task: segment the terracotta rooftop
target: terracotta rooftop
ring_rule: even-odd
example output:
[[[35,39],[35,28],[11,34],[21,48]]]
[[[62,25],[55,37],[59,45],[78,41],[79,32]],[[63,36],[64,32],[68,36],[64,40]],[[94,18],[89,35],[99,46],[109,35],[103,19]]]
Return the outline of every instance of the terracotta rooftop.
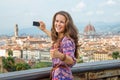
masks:
[[[85,33],[90,32],[92,32],[90,31],[95,32],[95,29],[93,25],[89,24],[84,28],[84,32],[87,32]]]

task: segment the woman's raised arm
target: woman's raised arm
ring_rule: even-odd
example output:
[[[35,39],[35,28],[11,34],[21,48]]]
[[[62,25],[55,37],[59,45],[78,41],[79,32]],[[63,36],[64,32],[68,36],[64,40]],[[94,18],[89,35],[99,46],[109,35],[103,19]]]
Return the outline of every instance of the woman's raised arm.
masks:
[[[51,31],[47,30],[46,27],[45,23],[42,21],[38,22],[40,23],[40,26],[38,28],[44,32],[50,37],[51,37]]]

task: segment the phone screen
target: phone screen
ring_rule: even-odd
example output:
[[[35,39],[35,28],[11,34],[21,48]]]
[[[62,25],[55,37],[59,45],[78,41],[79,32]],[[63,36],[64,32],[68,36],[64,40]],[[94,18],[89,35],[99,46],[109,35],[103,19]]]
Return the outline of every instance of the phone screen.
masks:
[[[40,26],[40,23],[36,21],[33,21],[33,26]]]

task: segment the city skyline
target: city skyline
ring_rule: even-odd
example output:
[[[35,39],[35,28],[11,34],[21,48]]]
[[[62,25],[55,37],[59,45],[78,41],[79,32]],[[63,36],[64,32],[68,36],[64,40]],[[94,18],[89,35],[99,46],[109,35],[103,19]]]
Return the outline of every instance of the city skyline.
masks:
[[[5,1],[0,1],[0,20],[1,18],[0,27],[0,34],[6,34],[9,32],[13,32],[15,24],[18,24],[19,28],[20,29],[32,27],[32,23],[35,19],[35,21],[43,20],[46,24],[46,26],[50,27],[52,20],[53,15],[58,11],[62,10],[67,11],[70,13],[75,23],[79,23],[82,22],[87,23],[92,22],[90,23],[99,22],[107,22],[109,23],[120,22],[120,13],[119,9],[120,5],[119,6],[120,2],[119,0],[84,0],[67,1],[69,0],[60,0],[59,2],[56,0],[49,1],[47,0],[34,0],[36,1],[30,0],[3,0]]]

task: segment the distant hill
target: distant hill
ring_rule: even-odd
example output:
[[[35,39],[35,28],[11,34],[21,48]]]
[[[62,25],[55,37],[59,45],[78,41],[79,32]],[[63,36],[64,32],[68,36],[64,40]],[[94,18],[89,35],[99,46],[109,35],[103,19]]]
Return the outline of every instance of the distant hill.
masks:
[[[120,23],[95,23],[95,27],[97,32],[107,32],[108,33],[109,32],[116,33],[120,31]]]
[[[102,22],[98,22],[96,23],[91,23],[91,26],[92,24],[95,28],[96,32],[109,33],[109,32],[116,33],[120,33],[120,23],[106,23]],[[28,28],[19,29],[19,35],[27,35],[25,34],[30,35],[37,35],[35,34],[39,35],[40,34],[41,35],[46,34],[37,28],[38,27],[33,26]],[[76,23],[76,25],[80,33],[83,33],[85,26],[87,26],[89,23],[88,24],[84,23]],[[12,32],[10,32],[10,34],[15,34]],[[50,26],[49,29],[50,31]]]
[[[36,27],[30,27],[28,28],[24,28],[19,30],[19,34],[43,34],[43,32]]]

